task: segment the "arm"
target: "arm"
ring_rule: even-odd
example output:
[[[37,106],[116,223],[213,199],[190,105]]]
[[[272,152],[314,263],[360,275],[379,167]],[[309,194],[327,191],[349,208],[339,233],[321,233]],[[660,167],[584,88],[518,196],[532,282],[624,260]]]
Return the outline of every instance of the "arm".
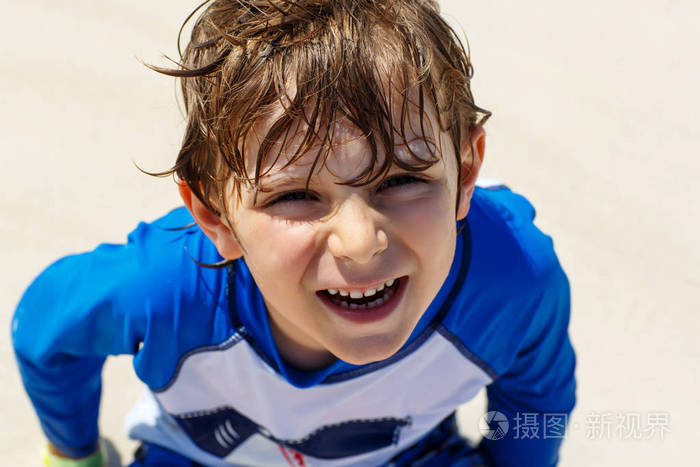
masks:
[[[53,447],[63,454],[74,457],[83,457],[96,451],[98,438],[97,421],[101,384],[100,373],[105,356],[115,354],[134,354],[134,368],[139,378],[150,387],[160,388],[170,379],[180,356],[192,348],[224,340],[228,335],[227,319],[226,276],[224,270],[200,268],[192,258],[207,264],[222,260],[212,243],[195,227],[182,229],[193,221],[185,208],[177,208],[150,224],[142,223],[130,234],[126,245],[101,245],[94,251],[61,259],[45,270],[29,287],[20,301],[12,322],[12,334],[17,359],[24,384],[45,433]]]
[[[52,446],[60,452],[72,457],[83,457],[94,453],[98,446],[97,419],[101,388],[101,369],[106,355],[135,352],[139,337],[138,329],[127,313],[129,295],[125,289],[125,279],[135,274],[138,263],[133,245],[103,245],[90,253],[66,257],[47,268],[29,287],[19,303],[12,322],[12,334],[18,365],[24,385],[38,416],[43,430]]]
[[[569,415],[575,404],[575,355],[568,336],[568,326],[570,310],[569,283],[558,262],[542,283],[542,289],[531,301],[531,322],[513,362],[505,373],[487,387],[488,411],[497,411],[505,415],[509,423],[509,430],[503,439],[483,439],[479,447],[492,466],[555,466],[558,461],[558,454]],[[546,420],[563,422],[562,428],[545,426]]]

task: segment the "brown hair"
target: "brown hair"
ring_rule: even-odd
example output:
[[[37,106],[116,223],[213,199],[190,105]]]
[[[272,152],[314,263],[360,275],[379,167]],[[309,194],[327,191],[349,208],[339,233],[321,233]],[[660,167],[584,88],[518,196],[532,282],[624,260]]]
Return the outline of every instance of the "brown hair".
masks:
[[[180,78],[188,122],[181,148],[173,168],[159,175],[176,174],[211,211],[227,213],[225,189],[231,178],[251,184],[257,192],[262,168],[276,142],[289,140],[299,122],[307,128],[290,164],[321,143],[309,173],[309,178],[328,154],[323,148],[332,147],[333,127],[340,118],[353,124],[366,139],[372,152],[372,164],[356,178],[345,182],[352,185],[366,184],[384,176],[393,163],[407,170],[423,170],[440,159],[431,148],[428,159],[411,152],[414,161],[409,163],[392,156],[396,140],[408,143],[406,125],[412,125],[412,113],[417,115],[420,135],[429,140],[424,124],[425,111],[433,107],[441,129],[450,134],[457,156],[472,127],[485,121],[491,114],[476,106],[470,88],[472,66],[468,55],[452,28],[441,18],[436,0],[209,0],[201,4],[185,21],[183,28],[200,9],[205,8],[194,24],[190,40],[176,69],[152,68],[162,73]],[[254,178],[247,175],[245,163],[246,141],[255,123],[282,109],[281,115],[272,120],[257,152]],[[381,143],[387,154],[378,168],[378,148]],[[237,192],[240,196],[240,183],[236,183]]]

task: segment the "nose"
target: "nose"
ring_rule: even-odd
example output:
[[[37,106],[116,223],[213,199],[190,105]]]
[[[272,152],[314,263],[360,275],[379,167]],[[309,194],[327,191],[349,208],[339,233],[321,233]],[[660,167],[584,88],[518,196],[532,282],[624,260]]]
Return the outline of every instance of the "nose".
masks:
[[[333,219],[331,232],[328,238],[328,247],[333,256],[362,264],[368,263],[373,258],[387,248],[388,240],[385,231],[378,226],[377,213],[361,198],[353,195],[342,204]]]

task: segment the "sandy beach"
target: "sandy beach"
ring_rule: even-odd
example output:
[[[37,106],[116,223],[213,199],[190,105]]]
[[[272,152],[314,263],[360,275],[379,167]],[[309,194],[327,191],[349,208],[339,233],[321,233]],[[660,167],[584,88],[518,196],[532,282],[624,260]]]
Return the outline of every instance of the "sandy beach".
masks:
[[[560,2],[555,0],[486,2],[442,0],[443,10],[451,23],[468,34],[475,71],[473,90],[478,104],[494,112],[487,126],[487,151],[483,175],[500,180],[529,198],[537,209],[537,225],[551,236],[572,287],[571,337],[577,353],[578,404],[570,420],[559,463],[564,467],[689,465],[697,462],[700,380],[700,247],[700,135],[697,111],[700,106],[699,3],[688,0]],[[91,249],[103,242],[121,243],[139,221],[155,219],[180,203],[174,181],[145,176],[135,166],[154,171],[169,168],[177,153],[184,125],[176,100],[176,82],[147,69],[141,62],[168,65],[161,55],[177,56],[176,38],[179,25],[198,2],[185,0],[155,1],[121,0],[117,2],[27,0],[1,3],[6,23],[0,30],[3,53],[0,76],[1,162],[6,173],[0,204],[5,221],[0,224],[0,321],[7,329],[0,343],[0,397],[4,422],[0,426],[0,465],[39,466],[39,451],[45,442],[29,400],[22,389],[9,338],[10,319],[23,290],[44,267],[60,256]],[[112,442],[127,465],[136,445],[123,433],[123,416],[142,390],[128,357],[114,357],[106,363],[100,424],[102,435]],[[486,406],[483,394],[459,411],[463,428],[470,436],[479,437],[478,421]]]

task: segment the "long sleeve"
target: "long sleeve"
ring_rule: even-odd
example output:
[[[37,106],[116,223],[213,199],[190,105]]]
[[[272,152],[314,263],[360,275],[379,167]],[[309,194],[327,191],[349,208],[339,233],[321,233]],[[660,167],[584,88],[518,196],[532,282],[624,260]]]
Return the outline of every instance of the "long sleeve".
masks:
[[[138,262],[136,249],[132,244],[124,245],[102,245],[92,252],[63,258],[50,266],[30,285],[18,305],[12,323],[12,335],[17,359],[23,382],[47,437],[59,449],[68,455],[81,456],[94,451],[98,439],[97,420],[101,387],[101,370],[106,356],[112,354],[135,353],[141,332],[125,312],[128,308],[129,278],[137,277]]]
[[[189,349],[225,335],[225,325],[217,324],[218,309],[224,301],[223,271],[200,268],[192,258],[211,263],[221,260],[215,249],[198,228],[180,229],[192,223],[192,218],[183,207],[150,224],[141,223],[129,236],[126,245],[104,244],[90,252],[66,257],[57,261],[40,274],[28,288],[18,304],[12,323],[12,335],[17,360],[24,385],[47,437],[61,452],[76,456],[88,454],[95,449],[98,438],[97,420],[100,397],[102,364],[108,355],[133,354],[136,374],[151,387],[158,387],[168,380],[180,355]]]
[[[508,430],[503,438],[499,432],[483,438],[480,448],[491,464],[497,466],[553,466],[557,464],[559,448],[563,439],[568,418],[575,404],[575,355],[568,336],[568,326],[570,310],[569,285],[565,274],[557,264],[542,284],[543,290],[530,304],[533,309],[528,314],[532,319],[529,328],[513,362],[508,370],[487,387],[488,411],[493,413],[491,428],[498,427],[503,414],[508,422]]]

